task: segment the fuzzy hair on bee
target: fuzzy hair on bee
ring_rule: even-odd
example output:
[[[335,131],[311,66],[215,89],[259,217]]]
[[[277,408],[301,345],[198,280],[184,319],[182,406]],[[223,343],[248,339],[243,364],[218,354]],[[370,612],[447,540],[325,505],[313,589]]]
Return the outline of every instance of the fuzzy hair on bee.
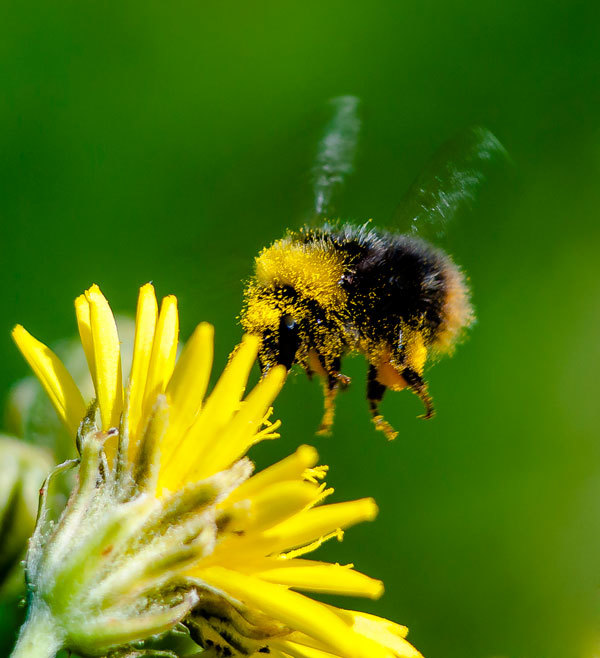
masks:
[[[255,262],[255,272],[246,289],[242,323],[246,331],[262,336],[259,360],[263,372],[279,363],[289,368],[296,362],[310,375],[322,376],[325,393],[325,411],[319,432],[328,433],[333,422],[334,402],[337,392],[350,384],[350,379],[341,373],[341,359],[349,353],[361,353],[368,361],[367,400],[376,427],[392,439],[397,434],[380,414],[379,405],[387,388],[396,391],[409,388],[424,402],[426,419],[433,416],[434,409],[423,374],[427,358],[450,352],[474,317],[465,277],[447,254],[418,238],[370,228],[368,224],[361,226],[326,224],[320,229],[305,228],[287,235],[261,251]]]
[[[255,259],[254,273],[246,285],[241,321],[245,331],[260,336],[259,363],[263,373],[279,363],[289,369],[296,363],[311,377],[315,374],[322,379],[325,395],[325,407],[319,433],[328,433],[333,423],[335,395],[350,384],[350,379],[341,372],[341,360],[349,353],[363,354],[368,364],[366,395],[375,427],[391,439],[397,434],[379,411],[386,390],[410,389],[424,403],[424,418],[431,418],[435,411],[424,375],[426,364],[453,350],[475,318],[466,277],[449,255],[424,238],[440,239],[459,211],[472,203],[491,163],[509,158],[491,131],[478,127],[468,129],[441,147],[402,199],[395,216],[396,231],[377,230],[368,222],[358,227],[349,223],[327,222],[322,218],[337,216],[332,202],[345,177],[351,174],[360,124],[357,111],[358,99],[348,96],[332,100],[334,113],[320,143],[314,170],[314,217],[322,221],[320,228],[309,226],[288,233],[263,249]]]

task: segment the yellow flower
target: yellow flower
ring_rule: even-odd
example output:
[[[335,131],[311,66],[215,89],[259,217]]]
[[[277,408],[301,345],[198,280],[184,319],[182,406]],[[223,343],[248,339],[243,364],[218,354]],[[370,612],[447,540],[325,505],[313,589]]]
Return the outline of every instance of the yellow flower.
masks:
[[[206,397],[213,357],[213,328],[200,323],[178,358],[178,316],[176,298],[167,296],[159,309],[152,285],[142,286],[138,301],[133,359],[128,383],[123,386],[119,339],[114,318],[106,299],[95,284],[74,302],[80,335],[97,396],[89,408],[60,359],[19,325],[13,331],[14,339],[48,394],[58,414],[77,443],[80,452],[79,483],[56,527],[48,525],[44,510],[31,543],[27,572],[33,603],[13,656],[52,656],[61,647],[98,655],[173,627],[179,620],[186,624],[194,640],[217,655],[265,655],[301,658],[384,658],[421,656],[405,639],[406,628],[370,615],[326,605],[295,590],[379,598],[383,590],[382,583],[348,567],[303,558],[328,538],[341,536],[343,528],[375,517],[377,509],[372,498],[336,504],[321,504],[332,491],[320,483],[327,469],[317,466],[317,452],[305,445],[285,459],[256,474],[245,453],[260,440],[276,438],[279,423],[269,423],[270,406],[285,381],[285,368],[274,367],[244,399],[245,386],[259,346],[257,337],[245,336],[210,395]]]

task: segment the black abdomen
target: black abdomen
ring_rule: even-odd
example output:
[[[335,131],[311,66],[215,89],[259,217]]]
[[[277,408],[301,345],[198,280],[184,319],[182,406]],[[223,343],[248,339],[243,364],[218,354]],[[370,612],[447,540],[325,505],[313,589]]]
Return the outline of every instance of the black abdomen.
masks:
[[[347,252],[349,257],[347,273],[341,283],[348,295],[349,310],[356,328],[363,336],[372,340],[385,340],[394,345],[398,339],[398,330],[402,324],[421,328],[428,342],[433,342],[442,322],[444,305],[446,297],[446,269],[454,266],[444,253],[419,239],[408,236],[371,230],[367,232],[358,228],[347,226],[340,231],[329,233],[337,249]]]

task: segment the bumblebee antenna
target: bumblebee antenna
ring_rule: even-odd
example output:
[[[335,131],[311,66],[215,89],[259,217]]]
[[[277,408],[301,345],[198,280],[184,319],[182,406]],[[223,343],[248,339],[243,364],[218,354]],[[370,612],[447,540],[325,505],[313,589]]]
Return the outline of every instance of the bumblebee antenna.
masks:
[[[332,211],[332,199],[335,193],[342,185],[346,176],[353,173],[356,148],[361,123],[358,113],[359,99],[354,96],[340,96],[329,101],[334,108],[334,115],[326,127],[322,138],[319,143],[315,165],[312,171],[315,202],[315,211],[318,216],[330,215]]]

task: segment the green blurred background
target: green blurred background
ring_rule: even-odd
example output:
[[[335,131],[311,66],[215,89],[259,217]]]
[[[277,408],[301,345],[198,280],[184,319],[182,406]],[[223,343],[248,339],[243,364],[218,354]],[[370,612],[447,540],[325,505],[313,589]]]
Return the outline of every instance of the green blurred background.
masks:
[[[93,282],[98,282],[116,311],[133,312],[138,285],[153,279],[160,294],[178,294],[184,339],[200,319],[216,324],[218,366],[241,335],[237,322],[243,282],[259,249],[305,219],[311,196],[308,175],[328,98],[352,92],[363,100],[364,126],[356,173],[339,206],[343,218],[386,224],[403,191],[440,143],[467,125],[485,124],[502,140],[515,163],[512,175],[490,182],[473,211],[453,227],[451,251],[471,276],[479,322],[454,358],[438,363],[429,376],[439,415],[431,422],[418,421],[419,401],[407,393],[389,394],[383,410],[401,434],[393,444],[371,429],[364,399],[365,363],[357,357],[344,365],[355,384],[340,400],[333,437],[314,438],[321,411],[320,389],[299,374],[290,379],[275,408],[284,425],[282,440],[254,451],[261,466],[306,441],[318,445],[339,499],[374,494],[382,510],[376,522],[350,531],[342,544],[329,544],[320,553],[385,579],[386,595],[378,602],[348,602],[409,625],[411,641],[429,658],[593,658],[600,654],[600,442],[598,427],[600,288],[598,248],[600,233],[600,8],[594,0],[379,2],[57,2],[4,0],[1,11],[0,168],[0,313],[1,393],[28,371],[9,338],[10,326],[19,321],[49,343],[75,332],[72,299]]]

